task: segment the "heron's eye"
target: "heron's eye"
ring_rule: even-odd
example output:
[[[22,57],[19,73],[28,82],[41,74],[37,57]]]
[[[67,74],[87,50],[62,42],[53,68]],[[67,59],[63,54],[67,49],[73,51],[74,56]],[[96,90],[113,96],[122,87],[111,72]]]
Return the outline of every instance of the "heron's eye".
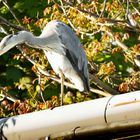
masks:
[[[10,34],[12,35],[7,36],[0,47],[1,50],[4,49],[4,48],[7,44],[8,40],[14,35]]]

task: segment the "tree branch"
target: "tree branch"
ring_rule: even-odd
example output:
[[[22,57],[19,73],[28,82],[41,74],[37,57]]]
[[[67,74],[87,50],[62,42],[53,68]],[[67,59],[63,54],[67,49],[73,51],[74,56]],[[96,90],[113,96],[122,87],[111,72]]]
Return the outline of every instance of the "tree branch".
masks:
[[[18,30],[24,30],[29,31],[27,29],[21,26],[16,25],[11,23],[1,16],[0,17],[0,24],[2,25],[3,24],[7,26],[11,27]]]
[[[135,56],[132,56],[131,51],[132,50],[129,50],[127,46],[118,39],[114,37],[116,36],[112,35],[114,34],[109,31],[105,31],[112,39],[113,37],[113,39],[119,47],[121,47],[123,51],[127,56],[128,60],[134,65],[138,66],[137,63],[133,62],[136,60],[134,60]]]
[[[104,6],[102,11],[99,17],[102,17],[104,13],[106,6],[106,1],[108,0],[104,0]]]
[[[65,4],[68,5],[72,8],[75,9],[82,14],[88,19],[94,22],[99,20],[99,18],[102,22],[103,23],[98,23],[96,22],[97,25],[113,26],[117,25],[129,28],[134,31],[138,33],[140,33],[140,29],[138,28],[133,27],[129,25],[126,21],[127,20],[118,20],[106,18],[102,18],[96,14],[85,10],[79,8],[74,6],[73,4],[64,0],[60,0]]]
[[[67,20],[70,25],[74,30],[75,31],[77,32],[78,30],[78,32],[87,36],[91,36],[96,34],[96,33],[100,32],[100,28],[98,31],[92,33],[84,32],[83,31],[76,28],[68,17],[65,9],[63,4],[62,0],[59,0],[61,5],[62,6],[60,6],[63,11],[64,15],[66,16]]]
[[[94,75],[89,74],[91,75],[89,76],[91,80],[96,86],[105,91],[112,94],[112,95],[116,95],[120,93],[118,92],[107,85],[100,80]]]
[[[2,0],[2,2],[7,8],[11,13],[15,19],[18,23],[20,26],[21,24],[20,22],[14,13],[12,9],[8,4],[7,0]]]
[[[6,99],[13,102],[20,101],[14,97],[10,96],[4,89],[3,87],[0,87],[0,92],[1,90],[0,96],[4,99]]]
[[[79,12],[81,13],[88,14],[88,17],[89,15],[92,19],[92,20],[96,21],[95,20],[99,19],[100,15],[99,17],[97,14],[84,10],[74,6],[73,4],[64,0],[62,0],[63,3],[70,6],[70,7],[75,9]],[[104,21],[108,21],[108,22],[116,24],[114,23],[122,23],[126,22],[122,20],[117,20],[105,18],[103,18]]]

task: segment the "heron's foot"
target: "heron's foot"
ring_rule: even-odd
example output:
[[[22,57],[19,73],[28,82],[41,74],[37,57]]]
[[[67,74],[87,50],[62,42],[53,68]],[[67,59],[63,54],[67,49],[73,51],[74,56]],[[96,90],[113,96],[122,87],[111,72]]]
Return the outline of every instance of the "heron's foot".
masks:
[[[63,106],[64,104],[64,93],[60,93],[59,100],[60,106]]]

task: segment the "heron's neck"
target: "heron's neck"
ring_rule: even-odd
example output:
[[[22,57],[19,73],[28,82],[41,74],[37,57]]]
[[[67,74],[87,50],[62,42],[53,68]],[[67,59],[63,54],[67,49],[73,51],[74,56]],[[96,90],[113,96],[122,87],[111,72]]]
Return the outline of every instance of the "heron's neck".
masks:
[[[17,38],[20,44],[21,43],[25,43],[31,47],[41,49],[45,48],[46,50],[46,46],[51,45],[49,44],[55,43],[57,39],[56,36],[48,33],[48,34],[44,36],[45,35],[41,36],[43,35],[38,36],[34,36],[32,33],[24,31],[21,31],[18,36],[20,37],[17,37]]]
[[[30,46],[30,47],[37,48],[41,49],[41,45],[42,47],[46,41],[45,38],[42,38],[38,36],[34,36],[32,33],[25,31],[21,31],[17,34],[16,38],[17,42],[16,40],[17,44],[19,44],[24,43]]]
[[[36,48],[44,50],[50,50],[48,49],[53,50],[51,49],[55,50],[56,43],[58,43],[57,36],[49,33],[46,33],[42,35],[42,34],[39,36],[35,36],[30,32],[25,31],[21,31],[16,34],[14,35],[9,35],[3,38],[1,42],[0,43],[0,55],[4,54],[6,52],[16,46],[20,44],[24,43],[28,45],[33,48]]]

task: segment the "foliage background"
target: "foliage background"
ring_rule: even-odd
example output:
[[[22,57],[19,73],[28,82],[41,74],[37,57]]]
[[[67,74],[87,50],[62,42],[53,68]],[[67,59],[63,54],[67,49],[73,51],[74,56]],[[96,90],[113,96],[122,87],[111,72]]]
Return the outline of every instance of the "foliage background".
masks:
[[[6,33],[15,33],[22,29],[21,26],[34,33],[34,35],[39,35],[44,26],[50,21],[55,19],[60,20],[71,26],[80,39],[86,52],[89,62],[90,81],[91,87],[105,91],[105,89],[99,85],[98,80],[102,81],[104,85],[109,86],[114,92],[119,94],[137,90],[140,90],[140,75],[139,66],[136,62],[140,60],[140,6],[138,0],[92,0],[72,0],[66,1],[62,0],[11,0],[1,0],[0,3],[0,40],[4,37]],[[16,47],[0,57],[0,117],[10,116],[48,108],[56,106],[59,106],[59,102],[60,84],[43,75],[40,75],[35,65],[31,64],[21,53]],[[92,92],[88,95],[78,92],[77,90],[65,87],[65,92],[64,103],[69,104],[94,99],[102,96]],[[55,74],[48,63],[47,59],[44,56],[42,51],[29,48],[23,45],[22,48],[26,54],[28,56],[44,69],[49,72],[51,76],[55,76]],[[16,28],[16,24],[21,27]],[[98,79],[96,82],[94,75]],[[113,94],[109,88],[110,94]]]

